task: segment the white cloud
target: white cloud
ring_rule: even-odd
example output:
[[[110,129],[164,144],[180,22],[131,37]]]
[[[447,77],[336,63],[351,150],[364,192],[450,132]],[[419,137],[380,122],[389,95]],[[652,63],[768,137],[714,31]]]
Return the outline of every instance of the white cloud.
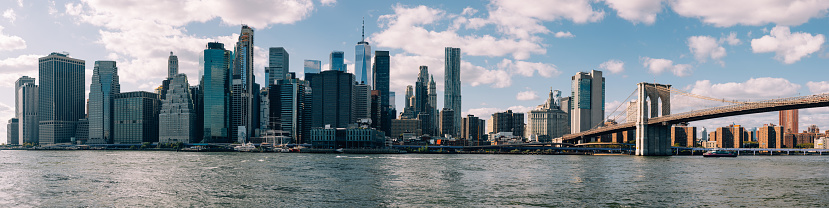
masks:
[[[592,22],[596,22],[602,19],[604,15],[604,11],[600,10],[595,10],[591,5],[591,0],[544,0],[540,1],[520,0],[492,0],[489,6],[489,12],[490,16],[486,19],[476,19],[472,21],[484,22],[494,24],[497,26],[498,31],[520,39],[537,39],[536,34],[546,34],[551,32],[542,24],[542,21],[553,21],[566,19],[578,24]]]
[[[703,22],[712,24],[718,27],[730,27],[738,24],[756,26],[761,26],[771,23],[792,26],[803,24],[815,17],[820,17],[826,14],[829,7],[829,1],[807,0],[775,1],[777,0],[734,0],[730,1],[714,0],[671,0],[670,3],[674,11],[678,14],[685,17],[694,17],[702,19]]]
[[[513,61],[508,59],[504,59],[498,65],[498,67],[512,73],[519,74],[528,77],[532,76],[536,72],[540,75],[544,77],[551,77],[560,75],[561,73],[555,65],[549,64],[532,62],[518,61]]]
[[[535,91],[529,90],[528,91],[524,91],[520,92],[516,95],[516,99],[520,101],[535,100],[537,100],[539,97]]]
[[[511,76],[515,75],[532,76],[536,73],[544,77],[552,77],[560,74],[555,65],[551,64],[520,61],[530,57],[531,54],[543,54],[547,51],[542,47],[540,41],[511,38],[499,38],[489,35],[460,35],[454,31],[459,27],[474,25],[475,18],[467,19],[463,16],[474,15],[477,11],[470,8],[465,9],[461,15],[453,14],[447,14],[445,11],[424,6],[408,7],[400,5],[395,5],[393,14],[383,15],[379,17],[383,30],[372,35],[370,39],[379,47],[403,49],[404,53],[395,55],[392,65],[392,83],[398,80],[403,82],[390,86],[396,91],[403,91],[407,85],[415,81],[410,77],[416,77],[418,65],[426,65],[430,67],[430,72],[435,73],[436,81],[441,89],[442,82],[443,64],[445,47],[449,46],[461,48],[462,54],[466,56],[482,56],[493,57],[510,56],[518,60],[505,59],[499,63],[495,69],[490,69],[464,61],[461,64],[461,79],[463,84],[472,86],[487,85],[497,88],[503,88],[511,85]],[[431,29],[442,22],[447,20],[451,22],[445,31]],[[491,22],[482,21],[483,26]]]
[[[9,20],[9,22],[14,23],[14,22],[16,19],[16,15],[14,10],[10,8],[3,12],[3,17]]]
[[[199,56],[208,42],[217,41],[225,44],[226,49],[231,50],[239,34],[229,34],[225,36],[206,37],[188,34],[185,25],[192,22],[204,22],[215,19],[221,20],[224,24],[233,25],[244,23],[254,28],[265,28],[272,24],[291,24],[308,16],[313,10],[313,3],[309,0],[287,0],[262,2],[242,2],[226,0],[216,1],[176,1],[158,2],[150,4],[141,2],[87,0],[82,3],[66,4],[66,14],[80,23],[85,23],[101,27],[98,43],[103,45],[109,53],[109,57],[116,57],[121,77],[136,77],[132,79],[122,79],[122,82],[136,84],[127,86],[147,85],[147,83],[157,83],[165,76],[167,55],[173,50],[179,58],[179,63],[182,73],[187,73],[194,77],[197,73]],[[264,49],[256,48],[255,69],[261,71],[266,62]]]
[[[418,55],[428,55],[443,54],[445,47],[449,46],[462,48],[463,55],[480,56],[500,56],[511,55],[516,59],[522,60],[529,58],[531,54],[542,54],[547,52],[538,42],[528,40],[497,38],[490,35],[476,35],[462,36],[451,30],[437,31],[426,29],[426,26],[430,26],[453,15],[446,15],[444,11],[423,6],[409,8],[397,4],[394,8],[394,14],[383,15],[379,17],[383,30],[372,35],[371,40],[376,42],[378,46],[391,48],[402,49],[407,52]],[[496,47],[499,50],[491,50]]]
[[[48,12],[49,15],[54,15],[58,14],[58,12],[56,8],[56,4],[55,1],[49,1]]]
[[[616,74],[620,73],[624,71],[624,62],[615,59],[611,59],[599,65],[599,69],[604,69],[611,72],[611,73]]]
[[[693,36],[688,38],[688,45],[689,49],[694,56],[698,62],[705,63],[709,59],[720,62],[722,64],[721,58],[726,57],[726,49],[719,45],[719,44],[715,38],[708,36]]]
[[[475,14],[479,11],[475,9],[470,7],[466,7],[466,9],[465,7],[461,14],[462,15],[470,16]]]
[[[320,0],[320,3],[324,6],[332,6],[336,4],[337,2],[337,0]]]
[[[576,36],[574,35],[568,31],[566,32],[561,31],[557,32],[553,35],[557,38],[572,38]]]
[[[732,45],[732,46],[741,44],[742,43],[740,39],[737,38],[737,33],[735,32],[731,32],[728,36],[724,36],[720,38],[719,43],[727,43],[728,45]],[[750,36],[751,32],[752,31],[749,31],[748,36]]]
[[[605,0],[606,4],[611,8],[617,11],[617,15],[622,18],[629,21],[633,22],[634,24],[639,23],[644,23],[649,25],[654,23],[656,19],[656,15],[661,12],[662,8],[662,0]]]
[[[0,60],[0,68],[2,68],[4,72],[18,70],[26,68],[36,68],[38,63],[38,58],[43,57],[42,55],[35,55],[31,54],[29,55],[21,55],[17,57]]]
[[[26,75],[32,77],[37,78],[37,70],[38,58],[43,56],[41,55],[21,55],[17,57],[7,58],[0,61],[0,76],[0,87],[13,87],[15,81],[22,76]]]
[[[291,0],[259,1],[218,0],[214,1],[169,1],[149,3],[124,0],[85,0],[83,4],[76,4],[72,7],[81,7],[82,11],[73,14],[79,15],[85,21],[95,25],[104,25],[110,28],[115,27],[126,27],[125,23],[142,23],[151,22],[174,26],[181,26],[191,22],[204,22],[217,18],[221,19],[223,23],[230,25],[245,24],[255,28],[264,28],[271,24],[291,24],[307,17],[313,10],[313,3],[309,0]]]
[[[667,71],[671,72],[675,75],[681,77],[690,76],[692,72],[692,66],[687,64],[678,64],[674,65],[673,61],[665,59],[656,59],[648,57],[639,58],[643,64],[643,66],[647,68],[649,72],[657,75]]]
[[[787,64],[792,64],[809,55],[819,50],[824,42],[824,35],[820,34],[814,35],[803,32],[799,32],[791,33],[789,27],[785,26],[776,26],[771,30],[770,35],[766,35],[758,39],[752,39],[751,43],[752,49],[754,53],[760,53],[775,52],[775,59]]]
[[[812,94],[816,94],[829,93],[829,82],[826,81],[814,82],[811,81],[806,84]]]
[[[483,67],[474,65],[466,61],[462,61],[461,66],[461,75],[462,83],[469,83],[472,87],[484,84],[488,84],[495,88],[504,88],[512,85],[512,81],[510,73],[503,69],[499,69],[489,70]]]
[[[2,30],[4,29],[1,25],[0,27],[0,51],[8,51],[21,49],[25,49],[27,46],[25,40],[18,36],[12,36],[4,34],[3,34]]]

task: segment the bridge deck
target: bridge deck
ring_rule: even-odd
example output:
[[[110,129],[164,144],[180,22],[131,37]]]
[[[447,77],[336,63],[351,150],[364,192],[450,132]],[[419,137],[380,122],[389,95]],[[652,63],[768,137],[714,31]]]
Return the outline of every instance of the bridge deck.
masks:
[[[754,102],[724,106],[693,111],[651,118],[647,120],[648,125],[668,125],[685,122],[740,115],[795,109],[822,107],[829,106],[829,93],[823,94],[769,100],[758,102]],[[628,122],[615,125],[602,127],[574,134],[569,134],[562,137],[564,141],[568,141],[579,138],[590,137],[617,132],[635,129],[635,122]]]

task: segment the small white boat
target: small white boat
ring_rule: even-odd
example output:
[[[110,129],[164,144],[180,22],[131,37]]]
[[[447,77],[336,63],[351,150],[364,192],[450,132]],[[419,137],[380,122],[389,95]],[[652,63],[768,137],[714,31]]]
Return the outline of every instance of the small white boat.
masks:
[[[248,143],[243,144],[239,146],[234,147],[234,151],[235,150],[242,152],[249,152],[255,150],[256,148],[252,143],[248,142]]]

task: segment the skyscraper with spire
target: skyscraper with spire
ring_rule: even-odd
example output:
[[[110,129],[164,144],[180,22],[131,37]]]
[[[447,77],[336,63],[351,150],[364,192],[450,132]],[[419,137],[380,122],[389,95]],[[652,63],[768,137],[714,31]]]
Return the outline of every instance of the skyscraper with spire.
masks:
[[[356,53],[355,62],[355,75],[357,84],[363,83],[367,85],[373,85],[373,74],[371,66],[372,66],[371,62],[372,52],[369,43],[365,41],[365,32],[364,21],[363,19],[362,34],[362,39],[355,47],[355,55]]]

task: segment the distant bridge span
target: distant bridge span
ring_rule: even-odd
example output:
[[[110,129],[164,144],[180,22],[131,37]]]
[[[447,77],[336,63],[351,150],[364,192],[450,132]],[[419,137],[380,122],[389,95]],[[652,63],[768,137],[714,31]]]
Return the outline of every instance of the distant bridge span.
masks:
[[[829,93],[822,94],[787,98],[775,99],[764,101],[730,105],[669,115],[647,119],[647,124],[652,125],[669,125],[686,122],[741,115],[796,109],[823,107],[829,106]],[[562,137],[564,141],[568,141],[624,131],[633,130],[636,128],[635,122],[628,122],[615,125],[607,126],[589,130],[574,134],[567,134]]]
[[[562,143],[573,142],[578,140],[585,141],[589,138],[623,131],[636,130],[636,155],[670,155],[670,126],[679,123],[733,116],[794,109],[799,109],[829,106],[829,93],[805,96],[776,99],[757,102],[743,102],[718,99],[697,95],[674,89],[669,85],[646,83],[637,84],[638,99],[635,103],[636,115],[626,115],[635,117],[635,122],[630,122],[600,127],[573,134],[564,135],[561,139]],[[698,110],[676,114],[670,114],[670,92],[691,97],[733,103],[737,104]],[[657,116],[660,108],[663,116]],[[663,102],[660,107],[658,102]]]

